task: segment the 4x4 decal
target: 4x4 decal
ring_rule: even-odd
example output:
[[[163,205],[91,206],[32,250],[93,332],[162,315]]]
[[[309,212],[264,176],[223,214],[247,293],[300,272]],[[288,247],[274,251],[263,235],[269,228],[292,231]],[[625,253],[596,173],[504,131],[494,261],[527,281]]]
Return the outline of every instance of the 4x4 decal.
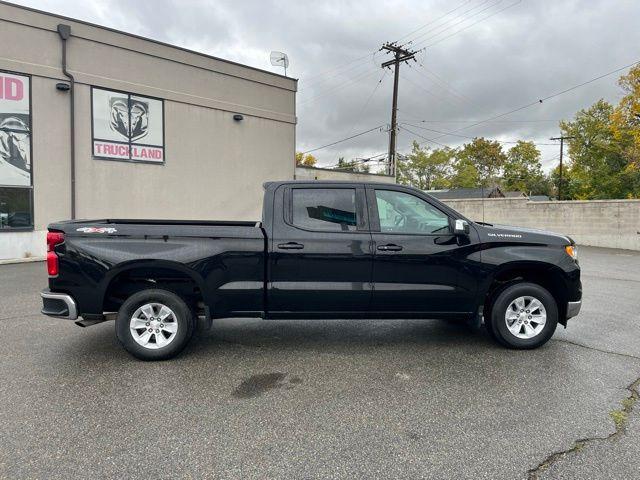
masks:
[[[107,227],[81,227],[76,230],[76,231],[86,233],[101,233],[112,234],[117,232],[117,228]]]

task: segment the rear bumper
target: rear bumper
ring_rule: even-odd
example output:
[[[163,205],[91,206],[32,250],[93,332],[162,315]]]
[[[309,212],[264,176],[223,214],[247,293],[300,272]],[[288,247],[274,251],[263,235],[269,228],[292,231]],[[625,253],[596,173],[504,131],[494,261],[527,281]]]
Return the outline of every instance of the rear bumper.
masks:
[[[43,306],[41,313],[51,317],[60,318],[71,320],[76,320],[78,317],[77,305],[74,299],[68,294],[51,292],[48,288],[41,292]]]
[[[570,302],[567,303],[567,313],[566,318],[569,319],[576,316],[580,312],[581,306],[581,299],[580,301]]]

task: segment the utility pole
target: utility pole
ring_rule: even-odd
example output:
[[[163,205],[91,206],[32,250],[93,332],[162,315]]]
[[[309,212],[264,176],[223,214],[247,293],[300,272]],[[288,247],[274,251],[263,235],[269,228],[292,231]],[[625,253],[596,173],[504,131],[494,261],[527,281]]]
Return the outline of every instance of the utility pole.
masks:
[[[417,52],[402,48],[394,43],[387,42],[382,46],[380,50],[384,50],[395,55],[393,59],[381,64],[382,69],[394,66],[394,79],[391,121],[389,148],[389,174],[396,177],[396,146],[397,124],[397,106],[398,94],[399,72],[400,63],[413,59],[415,62],[415,55]]]
[[[563,174],[563,148],[564,140],[568,140],[576,137],[570,136],[562,136],[558,137],[553,137],[549,139],[555,141],[560,140],[560,149],[559,170],[559,174],[558,195],[558,201],[562,200],[562,196]]]

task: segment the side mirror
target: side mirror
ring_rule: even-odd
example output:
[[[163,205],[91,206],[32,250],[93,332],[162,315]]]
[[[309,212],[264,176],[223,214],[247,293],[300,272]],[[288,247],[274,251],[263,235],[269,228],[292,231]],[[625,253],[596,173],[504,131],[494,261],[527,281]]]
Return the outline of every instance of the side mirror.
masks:
[[[460,219],[456,219],[455,221],[454,234],[457,235],[469,235],[470,231],[470,227],[468,222],[465,220]]]

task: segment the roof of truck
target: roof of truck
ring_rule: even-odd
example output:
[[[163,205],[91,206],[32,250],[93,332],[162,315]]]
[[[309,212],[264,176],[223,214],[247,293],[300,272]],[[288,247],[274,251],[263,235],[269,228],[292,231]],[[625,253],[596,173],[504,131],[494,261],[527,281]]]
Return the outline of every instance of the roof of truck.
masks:
[[[414,188],[394,183],[383,182],[361,181],[357,180],[353,181],[343,180],[326,180],[300,179],[298,180],[270,181],[264,183],[262,187],[266,188],[273,185],[296,184],[338,184],[351,185],[356,184],[377,185],[389,187],[394,186],[399,187],[410,188]]]

